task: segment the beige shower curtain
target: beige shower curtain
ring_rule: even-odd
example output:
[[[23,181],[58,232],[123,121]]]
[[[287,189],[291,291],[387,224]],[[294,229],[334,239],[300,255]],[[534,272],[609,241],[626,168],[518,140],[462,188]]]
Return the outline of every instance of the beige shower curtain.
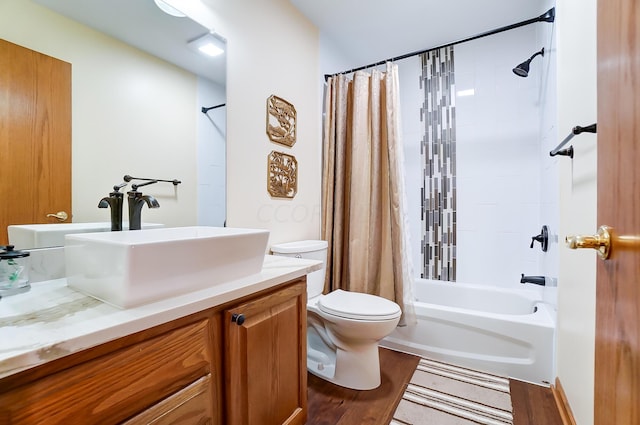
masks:
[[[400,129],[397,65],[387,64],[386,73],[357,71],[352,80],[343,75],[329,77],[325,97],[322,216],[322,236],[329,244],[326,290],[341,289],[378,295],[402,305],[405,319],[414,317],[411,299],[411,277],[405,209],[403,176],[401,167],[403,162]]]

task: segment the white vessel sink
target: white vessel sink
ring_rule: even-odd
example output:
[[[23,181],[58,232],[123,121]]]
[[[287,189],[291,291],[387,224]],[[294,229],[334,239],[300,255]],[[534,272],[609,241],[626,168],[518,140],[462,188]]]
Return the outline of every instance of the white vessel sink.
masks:
[[[69,287],[121,308],[128,308],[246,277],[261,271],[269,234],[267,230],[197,226],[130,231],[66,235],[65,250],[67,280]]]
[[[94,222],[90,223],[63,223],[41,224],[13,225],[7,226],[9,243],[19,249],[40,248],[60,246],[65,246],[65,234],[71,234],[95,232],[109,232],[111,229],[111,222]],[[151,223],[143,223],[142,229],[160,228],[165,227],[161,224]]]

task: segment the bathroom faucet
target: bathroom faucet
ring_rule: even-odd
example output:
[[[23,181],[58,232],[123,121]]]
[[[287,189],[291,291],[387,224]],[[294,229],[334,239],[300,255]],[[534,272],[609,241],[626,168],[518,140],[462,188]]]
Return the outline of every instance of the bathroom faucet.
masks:
[[[159,208],[159,203],[152,195],[144,195],[138,190],[138,187],[158,182],[156,181],[150,181],[150,182],[137,185],[132,185],[132,191],[127,192],[128,197],[129,219],[129,230],[141,230],[141,210],[145,203],[146,203],[149,208]]]
[[[521,278],[520,283],[524,284],[525,283],[530,283],[538,285],[545,286],[545,277],[543,276],[526,276],[523,274],[521,274]]]
[[[128,184],[125,182],[118,185],[113,186],[114,191],[110,193],[108,197],[104,197],[99,201],[98,208],[104,208],[111,207],[111,231],[122,231],[122,222],[123,194],[118,191],[122,188]]]

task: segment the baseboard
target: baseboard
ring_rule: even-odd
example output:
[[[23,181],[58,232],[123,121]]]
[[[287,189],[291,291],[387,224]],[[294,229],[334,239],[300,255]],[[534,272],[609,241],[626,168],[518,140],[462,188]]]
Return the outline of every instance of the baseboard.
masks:
[[[557,376],[555,380],[555,385],[551,385],[551,389],[563,423],[563,425],[576,425],[575,417],[574,419],[571,409],[560,381]]]

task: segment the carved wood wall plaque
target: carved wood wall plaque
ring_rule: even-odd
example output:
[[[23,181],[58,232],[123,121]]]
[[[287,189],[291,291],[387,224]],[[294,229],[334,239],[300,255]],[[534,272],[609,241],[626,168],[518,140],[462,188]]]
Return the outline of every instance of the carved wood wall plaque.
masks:
[[[295,107],[290,103],[278,96],[272,95],[267,100],[267,127],[266,131],[269,139],[273,142],[285,145],[289,147],[293,146],[296,142],[296,134],[297,128]]]
[[[295,157],[281,152],[273,151],[268,155],[268,181],[267,185],[269,194],[274,197],[287,198],[293,198],[297,192],[297,177],[298,165]]]

